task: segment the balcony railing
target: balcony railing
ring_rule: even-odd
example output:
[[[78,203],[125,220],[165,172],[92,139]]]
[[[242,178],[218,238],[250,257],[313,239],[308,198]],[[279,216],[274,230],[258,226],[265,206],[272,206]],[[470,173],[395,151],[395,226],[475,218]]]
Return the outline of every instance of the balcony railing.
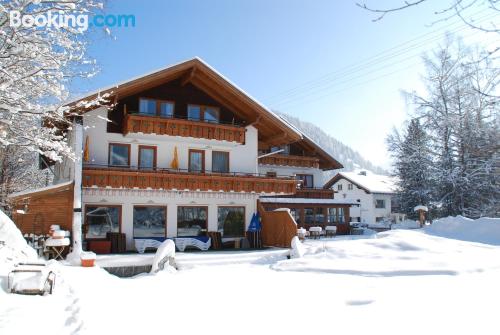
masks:
[[[135,114],[125,114],[123,134],[134,133],[138,133],[164,135],[199,138],[240,143],[245,143],[245,128],[240,126],[190,120],[175,118],[168,118],[153,116],[147,116]]]
[[[259,163],[268,165],[287,166],[302,167],[315,168],[319,168],[319,159],[314,157],[300,156],[293,155],[273,154],[275,155],[266,156],[259,159]]]
[[[160,169],[148,170],[134,168],[91,166],[84,166],[83,171],[83,187],[97,187],[155,189],[172,190],[243,192],[250,192],[272,194],[281,194],[288,195],[296,193],[297,181],[290,177],[279,177],[271,178],[264,175],[241,173],[204,173],[190,172],[183,170]]]

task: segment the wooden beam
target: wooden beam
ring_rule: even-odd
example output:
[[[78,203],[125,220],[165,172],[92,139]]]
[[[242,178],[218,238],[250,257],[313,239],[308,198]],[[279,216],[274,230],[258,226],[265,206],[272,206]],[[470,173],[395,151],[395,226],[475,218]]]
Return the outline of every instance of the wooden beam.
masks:
[[[272,144],[278,143],[279,144],[284,144],[284,143],[288,137],[288,134],[285,132],[284,132],[277,134],[277,135],[262,139],[261,141],[271,145]]]
[[[184,86],[190,82],[191,82],[195,75],[196,69],[196,67],[193,67],[187,74],[182,77],[181,82],[181,86]]]

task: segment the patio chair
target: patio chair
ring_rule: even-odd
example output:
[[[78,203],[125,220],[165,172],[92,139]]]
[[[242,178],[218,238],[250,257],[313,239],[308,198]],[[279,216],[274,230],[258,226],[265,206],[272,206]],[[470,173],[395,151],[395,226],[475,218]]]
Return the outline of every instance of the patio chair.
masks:
[[[56,275],[53,271],[49,270],[45,263],[20,263],[14,266],[16,267],[8,273],[8,289],[11,293],[31,295],[43,295],[47,293],[52,294],[55,285]]]

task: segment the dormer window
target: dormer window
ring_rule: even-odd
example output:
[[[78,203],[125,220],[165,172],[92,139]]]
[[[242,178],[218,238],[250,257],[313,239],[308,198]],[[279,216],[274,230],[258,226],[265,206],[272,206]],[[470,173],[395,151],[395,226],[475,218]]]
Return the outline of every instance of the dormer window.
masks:
[[[215,107],[196,105],[188,105],[188,119],[195,121],[202,121],[214,123],[219,123],[220,117],[220,112],[219,108]]]
[[[174,116],[174,103],[169,101],[157,100],[153,99],[141,98],[139,101],[139,114],[143,115],[152,116],[158,116],[163,117],[170,118]]]

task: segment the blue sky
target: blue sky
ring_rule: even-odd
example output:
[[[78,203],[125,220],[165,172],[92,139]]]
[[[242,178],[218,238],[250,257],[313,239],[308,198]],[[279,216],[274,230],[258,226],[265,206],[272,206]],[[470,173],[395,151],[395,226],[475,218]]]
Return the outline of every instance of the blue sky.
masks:
[[[114,39],[100,37],[93,40],[90,53],[97,61],[101,69],[99,75],[84,83],[79,82],[73,89],[76,94],[106,86],[198,55],[246,91],[270,108],[293,115],[314,123],[339,140],[349,145],[374,163],[387,168],[390,164],[385,146],[385,137],[392,127],[401,125],[409,111],[399,90],[423,89],[418,76],[423,70],[419,56],[441,41],[447,29],[474,37],[478,36],[455,21],[449,21],[431,26],[433,8],[424,5],[389,16],[375,23],[370,20],[375,16],[355,6],[355,1],[318,0],[314,1],[274,0],[159,1],[109,0],[106,14],[135,14],[137,25],[133,28],[116,28],[112,30]],[[378,6],[391,6],[399,1],[370,1]]]

